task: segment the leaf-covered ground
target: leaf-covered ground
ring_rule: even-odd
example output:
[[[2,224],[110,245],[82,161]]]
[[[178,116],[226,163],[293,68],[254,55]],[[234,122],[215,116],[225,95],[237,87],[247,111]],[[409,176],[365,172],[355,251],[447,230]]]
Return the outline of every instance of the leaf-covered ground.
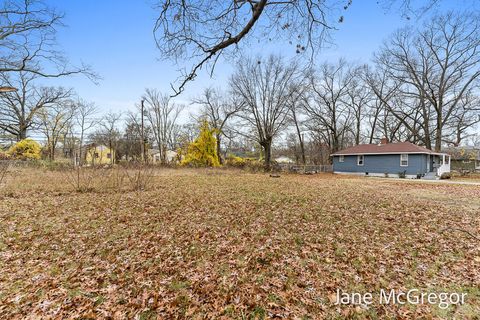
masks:
[[[480,232],[480,187],[471,185],[438,184],[318,175],[284,175],[276,179],[267,175],[225,171],[158,170],[147,191],[101,187],[86,193],[74,192],[63,173],[28,169],[23,169],[10,174],[7,184],[0,189],[0,319],[70,318],[157,319],[241,319],[282,318],[286,319],[365,318],[474,318],[480,314],[480,242],[472,237]],[[443,310],[429,305],[382,305],[338,307],[331,300],[337,288],[347,291],[377,292],[380,288],[402,290],[418,288],[428,291],[466,292],[467,304]]]

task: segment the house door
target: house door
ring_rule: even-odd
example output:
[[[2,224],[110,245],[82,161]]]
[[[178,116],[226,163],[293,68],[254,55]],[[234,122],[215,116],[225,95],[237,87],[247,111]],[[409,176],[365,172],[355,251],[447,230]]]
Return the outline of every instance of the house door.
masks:
[[[430,156],[431,155],[427,154],[427,172],[430,172],[431,163]]]

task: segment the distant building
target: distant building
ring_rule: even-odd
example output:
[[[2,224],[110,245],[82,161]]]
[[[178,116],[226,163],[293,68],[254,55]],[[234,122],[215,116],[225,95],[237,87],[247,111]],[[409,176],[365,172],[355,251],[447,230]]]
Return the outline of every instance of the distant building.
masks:
[[[296,162],[292,159],[286,156],[281,156],[276,158],[275,157],[274,161],[280,164],[292,164]]]
[[[101,165],[110,164],[114,163],[115,155],[115,151],[111,149],[104,145],[95,144],[95,143],[85,145],[82,148],[80,153],[80,148],[74,149],[74,164],[78,166],[81,162],[85,165]],[[83,161],[80,161],[80,155],[83,159]]]
[[[439,153],[409,142],[393,143],[388,143],[388,140],[382,139],[381,144],[366,144],[354,146],[337,152],[332,154],[334,173],[344,173],[365,175],[372,176],[383,176],[387,175],[393,177],[403,175],[408,178],[423,177],[439,177],[444,173],[450,172],[450,156],[445,153]]]
[[[461,146],[463,147],[452,147],[446,150],[451,156],[451,164],[452,170],[461,170],[480,171],[480,147]]]
[[[149,149],[148,152],[149,160],[153,163],[160,163],[161,161],[161,155],[159,150],[157,149]],[[174,163],[178,161],[178,156],[177,152],[171,150],[167,150],[166,153],[166,159],[167,163]]]

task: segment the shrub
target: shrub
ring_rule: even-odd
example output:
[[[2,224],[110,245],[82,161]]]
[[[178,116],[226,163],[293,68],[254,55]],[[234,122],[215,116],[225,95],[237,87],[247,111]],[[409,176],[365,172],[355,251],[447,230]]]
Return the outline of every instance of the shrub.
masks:
[[[6,177],[7,173],[9,169],[9,163],[7,162],[0,162],[0,185],[1,185],[3,181]]]
[[[95,167],[89,168],[78,166],[76,167],[65,171],[65,180],[78,192],[84,193],[85,192],[90,192],[94,190],[94,186],[95,180],[99,178],[98,171]]]
[[[0,152],[0,160],[10,160],[11,158],[11,157],[7,152],[1,151]]]
[[[248,171],[255,172],[261,172],[265,170],[265,166],[263,161],[260,160],[247,158],[246,161],[245,167]]]
[[[228,156],[225,161],[225,165],[228,166],[240,168],[244,168],[247,162],[247,159],[240,157],[236,157],[238,156],[230,155],[232,156]]]
[[[406,178],[406,170],[402,171],[398,173],[399,178]]]
[[[8,154],[14,159],[27,160],[36,160],[40,159],[41,152],[41,148],[39,144],[33,140],[29,139],[25,139],[18,142],[14,145],[8,150]]]
[[[133,165],[123,167],[125,176],[126,177],[131,189],[135,191],[141,191],[146,190],[150,187],[154,174],[152,166],[145,165],[141,164],[131,164]]]
[[[451,173],[449,172],[445,172],[441,174],[440,179],[451,179]]]
[[[215,130],[211,129],[207,121],[203,121],[201,125],[200,132],[199,136],[195,140],[195,141],[189,144],[185,158],[181,163],[183,165],[197,166],[210,167],[215,167],[220,165],[219,160],[217,155],[216,144],[216,139],[214,135]]]
[[[226,158],[225,163],[226,167],[227,166],[244,169],[251,172],[257,172],[264,171],[264,164],[262,160],[260,160],[253,158],[244,158],[232,155],[230,155]]]

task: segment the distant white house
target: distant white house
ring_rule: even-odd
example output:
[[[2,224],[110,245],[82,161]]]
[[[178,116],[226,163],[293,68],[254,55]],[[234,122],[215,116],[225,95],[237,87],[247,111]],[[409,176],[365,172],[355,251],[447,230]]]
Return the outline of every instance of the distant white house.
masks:
[[[281,156],[279,157],[278,157],[274,159],[275,161],[276,162],[280,164],[292,164],[296,162],[292,159],[286,156]]]
[[[158,149],[152,149],[148,150],[149,155],[152,162],[153,163],[160,163],[161,161],[161,157],[160,153]],[[178,161],[178,153],[172,150],[167,150],[166,155],[166,159],[167,163],[174,163]]]

